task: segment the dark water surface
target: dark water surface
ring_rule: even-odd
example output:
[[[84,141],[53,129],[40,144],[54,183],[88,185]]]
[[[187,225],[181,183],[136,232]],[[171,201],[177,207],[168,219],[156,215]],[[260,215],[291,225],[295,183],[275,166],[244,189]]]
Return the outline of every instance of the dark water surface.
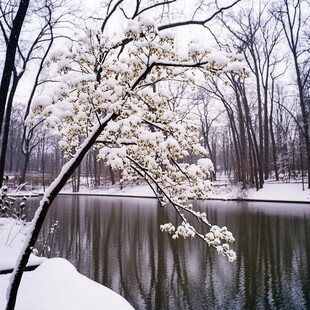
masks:
[[[236,241],[233,247],[239,257],[235,263],[230,263],[199,240],[174,240],[159,230],[159,225],[170,221],[175,224],[176,216],[172,210],[157,207],[157,202],[152,199],[120,198],[80,196],[59,196],[48,214],[44,230],[46,234],[50,226],[56,219],[60,222],[55,241],[52,246],[52,256],[65,257],[74,264],[81,273],[121,294],[137,309],[304,309],[310,309],[310,205],[249,202],[195,202],[196,208],[206,212],[211,222],[220,226],[226,225],[234,234]],[[30,200],[34,205],[36,200]]]

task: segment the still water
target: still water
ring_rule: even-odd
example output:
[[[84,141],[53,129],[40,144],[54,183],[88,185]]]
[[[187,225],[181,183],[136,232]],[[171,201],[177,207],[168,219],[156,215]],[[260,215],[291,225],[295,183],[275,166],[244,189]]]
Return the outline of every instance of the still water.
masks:
[[[195,207],[207,213],[210,221],[220,226],[226,225],[233,233],[236,239],[234,247],[239,259],[231,264],[224,257],[217,254],[200,240],[174,240],[159,230],[159,225],[168,222],[175,223],[176,217],[172,209],[158,207],[156,200],[150,199],[79,196],[59,196],[55,202],[48,215],[43,232],[47,233],[48,229],[56,219],[60,222],[51,251],[52,256],[62,256],[72,262],[81,273],[121,294],[137,309],[198,309],[310,309],[310,205],[248,202],[220,202],[216,201],[196,202]],[[31,200],[31,204],[35,205],[36,200]]]

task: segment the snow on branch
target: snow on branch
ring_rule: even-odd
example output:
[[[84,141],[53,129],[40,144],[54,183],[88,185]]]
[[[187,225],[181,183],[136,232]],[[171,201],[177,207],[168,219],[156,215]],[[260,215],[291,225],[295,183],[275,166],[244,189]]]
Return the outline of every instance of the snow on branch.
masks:
[[[211,188],[210,175],[214,169],[210,160],[206,158],[206,150],[199,144],[199,124],[188,116],[180,116],[177,111],[169,110],[169,96],[164,90],[163,85],[171,80],[189,84],[195,87],[198,80],[205,79],[228,72],[243,76],[248,75],[242,60],[238,55],[212,53],[197,42],[191,42],[187,57],[181,56],[175,46],[175,39],[171,33],[161,33],[151,21],[129,20],[124,35],[128,40],[126,45],[121,44],[125,38],[107,37],[99,31],[89,31],[67,50],[53,53],[48,65],[54,65],[62,78],[62,83],[49,94],[36,99],[26,123],[31,126],[38,120],[44,118],[47,127],[58,131],[61,135],[60,148],[69,156],[74,156],[90,133],[108,115],[119,115],[114,119],[109,121],[99,135],[95,146],[98,150],[98,160],[102,160],[113,169],[121,170],[123,181],[136,181],[144,178],[153,189],[163,205],[172,205],[180,216],[182,223],[175,229],[173,225],[167,224],[160,226],[162,230],[173,234],[173,238],[198,236],[209,245],[215,247],[219,253],[224,255],[232,262],[236,256],[227,243],[234,241],[231,233],[225,228],[219,228],[210,224],[205,214],[193,210],[188,199],[207,199],[207,194]],[[198,232],[184,214],[190,214],[210,229],[209,233]],[[196,164],[186,163],[190,155],[198,159]]]

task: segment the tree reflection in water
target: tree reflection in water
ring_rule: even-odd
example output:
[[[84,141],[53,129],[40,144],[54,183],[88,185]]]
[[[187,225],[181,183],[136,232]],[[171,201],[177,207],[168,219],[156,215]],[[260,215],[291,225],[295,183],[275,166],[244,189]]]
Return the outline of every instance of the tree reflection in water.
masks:
[[[159,225],[177,219],[172,209],[159,207],[155,200],[147,199],[77,196],[59,196],[55,202],[43,229],[48,230],[51,224],[57,219],[60,227],[57,231],[56,243],[52,247],[52,256],[62,256],[71,261],[81,273],[111,288],[122,295],[137,309],[284,309],[310,309],[310,205],[253,203],[239,202],[196,202],[196,207],[207,214],[209,219],[220,226],[228,226],[236,238],[235,248],[239,259],[231,264],[225,258],[218,255],[199,240],[173,240],[167,235],[160,232]]]

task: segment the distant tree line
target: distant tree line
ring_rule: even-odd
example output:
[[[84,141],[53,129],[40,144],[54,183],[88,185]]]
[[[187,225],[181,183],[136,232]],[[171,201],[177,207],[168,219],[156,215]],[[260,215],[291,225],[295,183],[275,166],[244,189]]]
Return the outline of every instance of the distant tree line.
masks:
[[[259,1],[259,5],[255,5],[251,2],[246,4],[241,4],[229,13],[230,17],[219,18],[222,34],[213,33],[214,38],[220,48],[226,51],[240,53],[244,58],[251,72],[250,78],[243,79],[227,74],[226,79],[220,80],[216,78],[205,82],[193,101],[194,105],[200,106],[199,111],[202,129],[203,140],[218,170],[232,177],[235,182],[241,182],[243,187],[254,186],[258,189],[262,188],[266,180],[289,180],[297,178],[310,185],[310,153],[309,126],[310,122],[309,79],[310,42],[309,21],[307,13],[310,7],[308,1],[298,1],[284,0],[282,1]],[[225,118],[218,112],[222,109],[225,114]],[[215,99],[219,104],[214,107]]]
[[[306,12],[310,9],[309,2],[305,0],[283,0],[279,1],[259,1],[259,5],[239,2],[228,14],[218,16],[209,27],[214,46],[226,52],[239,53],[244,59],[251,73],[246,79],[228,73],[222,78],[214,77],[201,82],[194,93],[179,87],[175,83],[169,88],[171,110],[181,107],[200,121],[201,129],[201,141],[207,149],[215,167],[215,178],[222,175],[246,187],[262,188],[266,180],[289,180],[298,179],[310,185],[310,85],[309,77],[310,43],[309,23]],[[0,100],[1,142],[0,181],[8,174],[16,185],[22,183],[48,185],[57,174],[66,160],[58,146],[59,136],[48,133],[40,124],[30,129],[24,126],[33,101],[38,94],[44,93],[46,83],[57,80],[52,76],[46,76],[41,69],[56,45],[70,39],[62,33],[64,28],[70,32],[76,20],[67,14],[70,10],[64,1],[38,1],[32,4],[24,0],[19,3],[11,1],[2,1],[0,5],[1,47],[2,68]],[[113,171],[96,160],[97,152],[94,148],[87,155],[78,169],[70,180],[73,190],[78,191],[81,185],[92,186],[100,186],[117,183],[120,179],[118,171]],[[28,85],[24,97],[19,96],[24,85]],[[35,27],[29,23],[33,19],[38,21]],[[32,35],[28,35],[30,27]]]

